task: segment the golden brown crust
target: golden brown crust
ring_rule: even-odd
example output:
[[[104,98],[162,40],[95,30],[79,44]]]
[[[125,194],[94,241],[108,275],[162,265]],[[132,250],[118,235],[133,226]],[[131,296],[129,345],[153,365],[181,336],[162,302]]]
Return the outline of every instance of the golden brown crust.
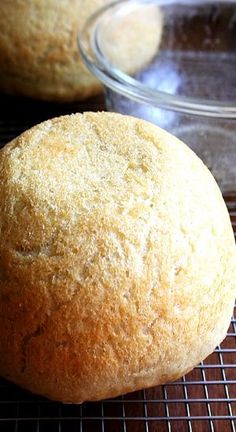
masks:
[[[192,152],[178,140],[160,129],[141,120],[110,113],[84,113],[50,120],[26,132],[6,146],[0,154],[0,374],[33,391],[64,402],[79,402],[104,398],[169,381],[180,376],[206,357],[225,336],[232,310],[235,294],[235,247],[231,224],[220,192],[208,170]]]
[[[101,92],[101,85],[88,71],[83,64],[78,52],[77,37],[79,31],[87,19],[96,9],[109,3],[109,0],[72,0],[68,2],[55,0],[0,0],[0,90],[10,93],[18,94],[50,101],[72,102],[78,100],[83,99]],[[123,59],[122,64],[127,71],[135,70],[150,60],[157,50],[160,40],[160,34],[156,30],[157,17],[152,17],[150,30],[146,33],[147,19],[141,16],[138,20],[137,31],[131,32],[127,26],[126,37],[122,37],[117,47],[112,46],[114,50],[113,57]],[[130,66],[130,51],[135,45],[139,54],[137,64],[134,58]],[[140,44],[147,48],[141,52],[139,48]],[[140,29],[144,35],[140,40]],[[113,37],[118,36],[114,32]]]

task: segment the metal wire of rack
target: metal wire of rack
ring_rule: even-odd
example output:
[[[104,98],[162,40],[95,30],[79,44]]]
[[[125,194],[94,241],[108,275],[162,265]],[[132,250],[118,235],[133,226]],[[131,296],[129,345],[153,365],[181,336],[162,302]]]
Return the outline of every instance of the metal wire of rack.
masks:
[[[182,379],[176,382],[97,403],[88,403],[81,405],[64,405],[47,400],[31,394],[11,384],[4,380],[0,380],[0,432],[88,432],[92,431],[111,432],[220,432],[236,432],[236,317],[233,317],[225,340],[208,358]],[[0,122],[0,147],[37,121],[26,121],[22,119]],[[236,193],[232,193],[225,196],[226,203],[229,210],[234,231],[236,237]]]

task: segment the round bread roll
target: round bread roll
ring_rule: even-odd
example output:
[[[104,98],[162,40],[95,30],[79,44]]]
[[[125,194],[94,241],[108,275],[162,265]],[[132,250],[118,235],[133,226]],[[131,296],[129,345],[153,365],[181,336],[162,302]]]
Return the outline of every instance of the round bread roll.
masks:
[[[54,0],[0,0],[0,90],[10,93],[51,101],[71,102],[85,98],[100,92],[102,87],[97,80],[88,71],[83,64],[78,52],[77,39],[78,33],[82,28],[89,16],[97,9],[108,4],[110,0]],[[157,51],[160,42],[162,23],[160,10],[156,8],[137,15],[125,29],[118,26],[111,36],[114,40],[108,54],[118,66],[120,58],[122,67],[125,71],[133,72],[150,61]]]
[[[111,113],[86,113],[62,117],[47,121],[22,134],[0,151],[0,375],[32,391],[56,400],[71,403],[101,399],[174,380],[190,370],[209,354],[225,337],[234,304],[235,288],[236,249],[230,220],[220,192],[210,172],[190,149],[168,133],[142,120]]]

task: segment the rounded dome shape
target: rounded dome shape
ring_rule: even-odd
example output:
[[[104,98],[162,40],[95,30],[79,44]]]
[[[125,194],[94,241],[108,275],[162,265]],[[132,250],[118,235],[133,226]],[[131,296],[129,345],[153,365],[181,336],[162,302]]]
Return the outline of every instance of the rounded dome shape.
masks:
[[[219,189],[209,171],[190,149],[174,137],[155,126],[141,120],[112,113],[86,113],[62,117],[47,121],[22,134],[0,151],[0,375],[32,391],[60,401],[76,403],[110,397],[177,379],[203,360],[226,335],[234,304],[236,256],[233,232],[227,211]]]
[[[77,100],[84,99],[101,91],[101,86],[95,77],[86,69],[80,57],[77,45],[77,35],[89,17],[99,8],[108,4],[109,0],[54,0],[0,0],[0,90],[13,94],[17,94],[50,101],[72,102]],[[125,32],[118,26],[112,35],[114,39],[114,45],[109,51],[111,58],[119,63],[118,59],[122,59],[122,66],[130,72],[135,70],[151,60],[159,46],[161,32],[157,28],[157,24],[161,25],[160,11],[153,14],[147,12],[139,16],[131,28],[127,28]],[[130,59],[134,47],[140,53],[139,60],[132,63]]]

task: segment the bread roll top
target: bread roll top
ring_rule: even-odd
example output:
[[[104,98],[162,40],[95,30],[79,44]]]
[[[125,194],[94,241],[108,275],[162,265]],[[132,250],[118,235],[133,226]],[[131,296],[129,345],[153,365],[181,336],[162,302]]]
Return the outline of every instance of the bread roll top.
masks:
[[[57,118],[38,125],[17,138],[0,151],[0,374],[33,391],[66,402],[79,402],[104,398],[173,380],[187,372],[208,355],[225,336],[234,304],[236,256],[234,238],[228,214],[219,189],[209,171],[190,149],[168,133],[144,121],[111,113],[86,113]]]

